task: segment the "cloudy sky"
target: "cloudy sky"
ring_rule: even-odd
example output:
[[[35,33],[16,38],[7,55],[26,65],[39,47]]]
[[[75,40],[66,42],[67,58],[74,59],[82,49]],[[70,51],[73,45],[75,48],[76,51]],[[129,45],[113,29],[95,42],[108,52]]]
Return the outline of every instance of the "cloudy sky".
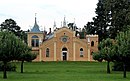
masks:
[[[38,24],[43,31],[44,27],[45,27],[47,31],[49,28],[53,28],[54,20],[56,23],[57,27],[60,27],[61,25],[61,21],[63,21],[64,16],[66,17],[66,21],[69,22],[74,22],[74,18],[77,26],[82,28],[87,22],[92,20],[92,16],[93,18],[95,15],[95,11],[96,5],[98,1],[99,0],[0,0],[0,24],[6,19],[7,19],[11,18],[15,20],[20,27],[24,30],[26,30],[32,28],[34,24],[35,13],[37,13],[37,20]]]

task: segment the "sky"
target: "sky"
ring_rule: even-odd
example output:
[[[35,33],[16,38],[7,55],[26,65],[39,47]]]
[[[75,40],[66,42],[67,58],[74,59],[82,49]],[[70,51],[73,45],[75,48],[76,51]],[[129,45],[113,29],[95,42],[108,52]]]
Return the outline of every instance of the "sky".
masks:
[[[34,25],[35,17],[35,13],[38,13],[36,14],[37,20],[37,22],[41,30],[45,30],[44,29],[48,31],[50,29],[48,28],[53,28],[54,22],[55,20],[56,24],[56,25],[59,29],[61,26],[61,21],[63,21],[65,16],[67,22],[70,23],[76,22],[77,27],[82,28],[83,28],[86,23],[93,20],[91,19],[96,16],[95,12],[95,8],[97,7],[96,3],[97,5],[98,0],[0,0],[0,24],[6,20],[7,19],[11,18],[16,21],[17,25],[19,25],[20,26],[22,30],[26,30],[31,29]]]

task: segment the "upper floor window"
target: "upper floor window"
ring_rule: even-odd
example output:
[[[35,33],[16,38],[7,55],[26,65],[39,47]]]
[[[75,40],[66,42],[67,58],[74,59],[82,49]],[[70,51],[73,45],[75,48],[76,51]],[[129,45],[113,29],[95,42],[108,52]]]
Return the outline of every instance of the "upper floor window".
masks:
[[[91,44],[91,46],[94,46],[94,41],[92,41]]]
[[[38,36],[34,35],[33,37],[32,35],[31,43],[32,47],[38,47],[39,45],[39,40]]]
[[[46,57],[49,57],[49,48],[47,48],[46,51]]]
[[[85,56],[83,54],[83,48],[81,48],[80,51],[80,57],[81,57]]]

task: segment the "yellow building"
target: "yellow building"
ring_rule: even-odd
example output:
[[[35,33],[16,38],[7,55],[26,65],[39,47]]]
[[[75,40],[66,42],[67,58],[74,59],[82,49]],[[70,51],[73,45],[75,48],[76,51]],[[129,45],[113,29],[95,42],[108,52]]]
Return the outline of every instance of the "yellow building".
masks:
[[[48,33],[45,31],[41,31],[39,30],[39,26],[37,24],[36,19],[35,17],[35,22],[34,26],[28,34],[28,46],[31,46],[33,52],[37,52],[38,54],[37,59],[36,57],[35,61],[93,61],[92,56],[92,52],[96,51],[98,50],[97,45],[98,47],[98,35],[86,35],[85,38],[81,39],[80,36],[80,34],[75,31],[76,30],[70,28],[66,26],[66,22],[64,18],[63,25],[64,26],[60,28],[56,28],[52,33],[50,28],[50,32]]]

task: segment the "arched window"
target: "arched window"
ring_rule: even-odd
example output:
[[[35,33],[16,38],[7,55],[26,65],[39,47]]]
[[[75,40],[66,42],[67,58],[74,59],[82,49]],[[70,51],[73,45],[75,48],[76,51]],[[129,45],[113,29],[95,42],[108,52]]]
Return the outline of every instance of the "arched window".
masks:
[[[81,57],[85,56],[83,54],[83,48],[80,48],[80,57]]]
[[[49,48],[47,48],[46,51],[46,57],[49,57]]]
[[[67,51],[67,48],[63,48],[62,51]]]
[[[39,45],[39,40],[38,36],[34,35],[33,37],[32,35],[32,42],[31,40],[32,47],[38,47]]]
[[[91,46],[94,46],[94,41],[92,41],[91,44]]]
[[[31,37],[33,38],[37,38],[39,37],[35,35],[33,36]]]

